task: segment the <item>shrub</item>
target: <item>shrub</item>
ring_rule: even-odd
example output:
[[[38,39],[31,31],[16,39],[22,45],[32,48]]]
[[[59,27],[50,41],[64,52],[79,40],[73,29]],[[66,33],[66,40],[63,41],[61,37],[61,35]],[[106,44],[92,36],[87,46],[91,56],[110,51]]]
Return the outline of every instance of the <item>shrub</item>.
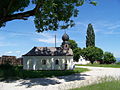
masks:
[[[21,79],[30,78],[40,78],[47,77],[60,76],[64,76],[73,74],[82,72],[87,71],[89,70],[85,68],[79,68],[78,70],[78,68],[74,70],[51,70],[53,71],[49,70],[23,70],[23,66],[19,66],[5,65],[0,65],[0,78],[4,79],[2,80],[6,79],[4,80],[9,79],[19,79],[23,78]]]
[[[116,60],[112,53],[108,52],[105,52],[103,56],[103,60],[104,64],[111,64],[116,62]]]
[[[90,61],[92,65],[94,62],[94,61],[99,60],[101,60],[103,56],[103,50],[97,47],[86,47],[88,48],[83,48],[82,53],[82,54],[85,58],[85,59]]]
[[[119,65],[120,65],[120,62],[115,63]]]

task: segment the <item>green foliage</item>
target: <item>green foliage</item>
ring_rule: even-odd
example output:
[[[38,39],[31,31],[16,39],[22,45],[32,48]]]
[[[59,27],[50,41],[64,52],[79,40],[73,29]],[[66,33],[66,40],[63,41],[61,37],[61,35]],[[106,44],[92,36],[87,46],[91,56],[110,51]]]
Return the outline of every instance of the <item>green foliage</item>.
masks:
[[[4,65],[0,65],[0,78],[4,79],[2,80],[7,79],[19,79],[23,78],[21,79],[30,78],[40,78],[47,77],[60,76],[64,76],[73,74],[87,71],[89,70],[85,68],[75,68],[75,70],[51,70],[53,71],[47,70],[42,70],[44,71],[38,70],[37,71],[31,70],[23,70],[23,67],[22,66],[18,66]]]
[[[28,17],[33,16],[35,17],[34,22],[38,32],[41,32],[49,30],[56,30],[60,28],[61,29],[65,29],[69,27],[73,27],[75,25],[73,20],[70,18],[75,17],[77,17],[79,11],[77,7],[78,7],[84,4],[85,1],[89,1],[87,2],[93,5],[95,5],[97,4],[93,1],[89,0],[3,0],[1,1],[0,2],[0,27],[5,26],[5,23],[9,21],[11,21],[17,19],[21,19],[26,20]],[[32,10],[26,11],[25,10],[25,9],[30,6],[35,6]]]
[[[93,4],[95,7],[97,4],[97,2],[95,1],[91,1],[90,4]]]
[[[95,47],[86,47],[88,48],[83,48],[82,53],[82,55],[86,58],[84,59],[88,60],[93,64],[95,60],[101,60],[103,56],[103,52],[102,49]]]
[[[118,64],[103,64],[96,63],[92,64],[82,65],[76,65],[79,66],[86,66],[99,67],[105,67],[116,68],[120,68],[120,63]]]
[[[94,48],[95,44],[95,35],[94,30],[92,24],[88,24],[87,32],[86,41],[86,47],[93,46]]]
[[[76,62],[77,61],[79,60],[81,53],[81,48],[76,48],[74,49],[73,50],[74,55],[73,58]]]
[[[30,0],[2,0],[4,1],[0,1],[0,18],[7,15],[11,15],[15,13],[16,12],[18,12],[22,10],[23,12],[24,10],[24,8],[28,6],[30,2]]]
[[[78,43],[77,45],[76,41],[72,40],[69,40],[70,44],[70,48],[73,49],[79,48],[78,47]]]
[[[74,60],[77,61],[79,60],[81,53],[81,48],[79,48],[77,43],[75,43],[77,42],[73,40],[69,40],[70,44],[70,47],[73,51],[74,56],[73,57]]]
[[[120,62],[115,63],[118,65],[120,65]]]
[[[2,76],[2,79],[4,75],[4,78],[8,79],[8,77],[12,77],[16,75],[15,73],[14,66],[12,66],[9,64],[3,64],[5,65],[0,65],[0,79]]]
[[[109,52],[105,52],[103,56],[103,61],[106,65],[107,64],[115,63],[116,60],[113,54]]]

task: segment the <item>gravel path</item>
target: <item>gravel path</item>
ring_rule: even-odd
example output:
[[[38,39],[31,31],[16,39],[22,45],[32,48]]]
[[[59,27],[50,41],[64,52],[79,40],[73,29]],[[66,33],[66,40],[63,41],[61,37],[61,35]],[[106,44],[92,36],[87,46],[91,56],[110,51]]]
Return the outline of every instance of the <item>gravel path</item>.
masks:
[[[98,80],[102,77],[107,76],[111,76],[116,77],[114,78],[120,77],[120,68],[109,68],[97,67],[81,66],[75,66],[78,67],[83,68],[87,68],[91,70],[91,71],[86,72],[79,74],[72,75],[66,76],[57,77],[53,78],[38,78],[34,79],[22,80],[22,79],[20,80],[8,82],[0,82],[0,90],[61,90],[74,88],[82,86],[87,85],[94,83],[98,82],[96,81]]]

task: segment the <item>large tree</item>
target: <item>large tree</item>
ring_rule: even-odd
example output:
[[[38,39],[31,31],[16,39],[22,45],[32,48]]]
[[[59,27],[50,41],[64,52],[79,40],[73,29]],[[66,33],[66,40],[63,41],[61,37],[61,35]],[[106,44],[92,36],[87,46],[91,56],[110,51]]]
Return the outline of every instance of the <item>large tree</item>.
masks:
[[[72,27],[74,24],[73,19],[72,21],[71,17],[77,17],[78,13],[78,8],[76,7],[83,5],[85,1],[87,1],[91,4],[96,5],[96,3],[95,1],[87,0],[1,0],[0,3],[0,27],[5,26],[6,22],[18,19],[19,20],[27,20],[29,16],[34,16],[34,20],[35,26],[36,27],[38,32],[41,32],[49,30],[57,30],[59,28],[64,29],[70,27],[68,26]],[[34,8],[30,10],[29,10],[25,8],[29,7],[30,6]]]
[[[88,24],[87,32],[86,41],[86,47],[92,46],[95,47],[95,35],[94,30],[92,24]]]
[[[97,61],[102,60],[103,54],[103,50],[97,47],[86,47],[88,48],[83,48],[82,52],[82,56],[85,57],[86,60],[89,60],[93,65],[94,61],[99,60]]]

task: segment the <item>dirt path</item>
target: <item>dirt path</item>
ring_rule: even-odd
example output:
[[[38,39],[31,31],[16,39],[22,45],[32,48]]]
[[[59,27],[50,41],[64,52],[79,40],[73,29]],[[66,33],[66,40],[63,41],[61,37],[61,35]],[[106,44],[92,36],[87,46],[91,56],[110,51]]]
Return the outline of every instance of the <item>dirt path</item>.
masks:
[[[100,77],[108,76],[112,76],[116,78],[119,77],[120,77],[120,68],[109,68],[97,67],[81,66],[75,66],[78,67],[83,68],[87,68],[91,70],[91,71],[86,72],[79,74],[72,75],[66,76],[57,77],[53,78],[38,78],[34,79],[22,80],[22,79],[20,80],[8,82],[0,82],[0,90],[61,90],[74,88],[79,87],[85,85],[91,84],[92,83],[97,82],[98,79],[100,79]]]

